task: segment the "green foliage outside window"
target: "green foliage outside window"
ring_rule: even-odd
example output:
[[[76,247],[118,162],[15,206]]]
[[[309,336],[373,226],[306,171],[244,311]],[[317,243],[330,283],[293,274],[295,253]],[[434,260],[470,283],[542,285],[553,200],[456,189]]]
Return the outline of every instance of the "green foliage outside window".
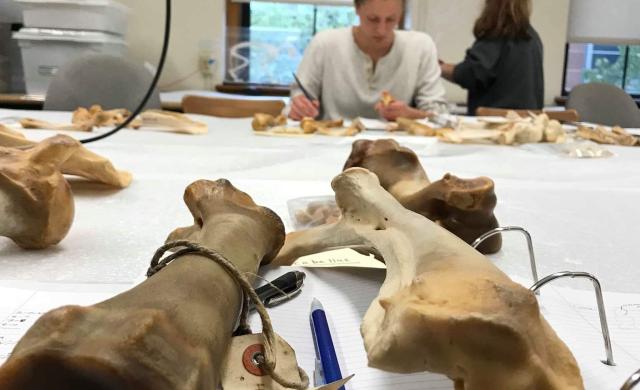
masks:
[[[583,80],[585,83],[594,82],[600,82],[612,84],[622,87],[625,61],[624,55],[620,55],[615,62],[611,63],[607,57],[601,57],[596,59],[592,69],[585,69],[583,72]],[[625,89],[630,93],[636,94],[640,93],[640,46],[631,46],[629,52],[629,58],[627,68],[627,78],[625,84]],[[625,53],[627,46],[619,46],[618,48],[620,53]]]
[[[316,30],[320,31],[328,29],[355,25],[357,18],[353,7],[327,6],[318,7]]]
[[[253,2],[251,5],[251,27],[263,27],[293,29],[297,29],[311,33],[314,29],[313,22],[315,5],[297,4],[285,4]],[[316,26],[316,31],[321,31],[325,29],[354,25],[356,18],[355,12],[353,7],[338,6],[317,6]]]
[[[626,89],[629,93],[640,94],[640,46],[631,46],[629,52],[629,56],[627,72]]]
[[[356,24],[356,17],[354,7],[340,6],[317,6],[305,4],[258,2],[251,2],[250,39],[252,46],[249,57],[249,78],[248,82],[255,83],[288,85],[293,82],[292,72],[296,71],[301,60],[304,50],[315,33],[327,29],[349,26]]]

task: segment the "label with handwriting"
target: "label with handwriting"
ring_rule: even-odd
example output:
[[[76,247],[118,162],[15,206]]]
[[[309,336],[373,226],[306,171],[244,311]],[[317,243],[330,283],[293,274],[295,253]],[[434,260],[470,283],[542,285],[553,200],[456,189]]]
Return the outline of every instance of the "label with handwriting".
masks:
[[[304,256],[297,259],[292,265],[312,268],[313,267],[323,268],[326,267],[348,267],[371,268],[385,269],[386,267],[384,263],[378,260],[372,255],[363,255],[351,249],[345,248]]]

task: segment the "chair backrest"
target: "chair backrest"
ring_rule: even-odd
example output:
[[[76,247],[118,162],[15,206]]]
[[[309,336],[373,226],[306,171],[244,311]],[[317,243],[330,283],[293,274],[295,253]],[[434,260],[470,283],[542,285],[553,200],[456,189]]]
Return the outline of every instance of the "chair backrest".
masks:
[[[531,113],[536,114],[545,113],[551,119],[567,122],[575,122],[580,119],[577,111],[573,109],[558,111],[525,110],[517,109],[517,110],[483,107],[478,107],[476,111],[476,116],[505,116],[508,111],[513,111],[524,118],[528,117]]]
[[[280,114],[286,105],[283,100],[276,99],[272,100],[256,100],[234,99],[207,97],[186,95],[182,101],[182,108],[185,113],[201,114],[219,117],[234,118],[240,118],[251,117],[257,113],[264,113],[276,116]]]
[[[89,107],[94,104],[99,104],[105,109],[125,108],[132,111],[138,106],[149,88],[154,75],[143,66],[132,62],[121,57],[103,54],[89,54],[72,61],[61,67],[50,83],[45,99],[44,110],[56,110],[71,111],[79,107]],[[145,108],[161,108],[159,93],[155,89]]]
[[[582,84],[573,88],[569,95],[566,106],[579,112],[582,121],[611,126],[618,126],[630,128],[640,128],[640,110],[630,95],[620,88],[613,85],[601,83],[591,83],[587,84]]]

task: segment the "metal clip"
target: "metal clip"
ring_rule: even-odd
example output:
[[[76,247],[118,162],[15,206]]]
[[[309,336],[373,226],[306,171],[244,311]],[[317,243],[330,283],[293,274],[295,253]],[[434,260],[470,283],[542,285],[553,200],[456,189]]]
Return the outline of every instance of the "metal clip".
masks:
[[[531,291],[535,292],[548,283],[554,280],[567,277],[574,278],[586,278],[591,280],[593,284],[596,296],[597,303],[601,326],[605,347],[607,359],[603,363],[610,366],[615,366],[614,362],[609,330],[606,317],[606,313],[603,300],[601,285],[598,279],[591,274],[584,272],[577,272],[565,271],[552,274],[535,283],[530,289]]]
[[[491,237],[502,232],[509,231],[518,231],[522,233],[525,237],[527,242],[529,255],[530,264],[533,280],[535,284],[539,281],[535,256],[533,247],[532,240],[530,233],[525,229],[521,227],[513,226],[508,226],[506,227],[499,227],[489,231],[485,233],[476,239],[471,245],[474,249],[478,247],[482,242]]]
[[[640,383],[640,370],[638,370],[624,383],[620,390],[630,390],[636,387],[637,384]]]

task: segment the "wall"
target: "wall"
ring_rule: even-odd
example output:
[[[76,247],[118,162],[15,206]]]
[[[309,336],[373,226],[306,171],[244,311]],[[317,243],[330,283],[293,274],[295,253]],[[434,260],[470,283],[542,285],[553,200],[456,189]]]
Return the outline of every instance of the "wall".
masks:
[[[160,83],[161,90],[197,89],[210,88],[222,80],[223,68],[220,64],[224,62],[225,0],[172,0],[172,28],[170,45],[164,70]],[[129,46],[129,56],[135,61],[151,63],[155,66],[158,62],[161,49],[164,24],[165,6],[163,0],[117,0],[131,9],[127,39]],[[197,70],[200,53],[211,53],[218,63],[212,82],[206,82]]]
[[[484,2],[483,0],[414,0],[412,5],[418,12],[413,17],[414,26],[430,34],[436,43],[439,51],[440,58],[446,62],[457,63],[464,58],[465,50],[472,44],[474,39],[471,30]],[[552,99],[561,93],[561,88],[569,10],[569,0],[533,0],[533,10],[532,23],[540,35],[544,45],[545,101],[548,105],[554,104]],[[454,102],[466,102],[466,91],[451,83],[445,82],[448,99]]]
[[[171,43],[165,71],[160,82],[162,89],[197,89],[210,88],[212,84],[221,82],[224,68],[225,0],[174,0]],[[443,60],[454,63],[463,59],[465,51],[473,42],[472,29],[473,23],[479,12],[484,0],[413,0],[415,9],[414,21],[433,37]],[[569,0],[534,0],[534,10],[532,22],[541,36],[545,47],[545,102],[553,105],[553,98],[560,94],[569,7]],[[128,33],[129,53],[134,60],[157,64],[161,46],[161,32],[163,27],[164,3],[157,0],[119,0],[132,9]],[[218,62],[213,83],[207,83],[199,73],[194,73],[198,67],[198,60],[202,50],[211,51]],[[445,81],[449,101],[464,102],[466,98],[466,91]],[[180,81],[191,74],[192,76]]]

